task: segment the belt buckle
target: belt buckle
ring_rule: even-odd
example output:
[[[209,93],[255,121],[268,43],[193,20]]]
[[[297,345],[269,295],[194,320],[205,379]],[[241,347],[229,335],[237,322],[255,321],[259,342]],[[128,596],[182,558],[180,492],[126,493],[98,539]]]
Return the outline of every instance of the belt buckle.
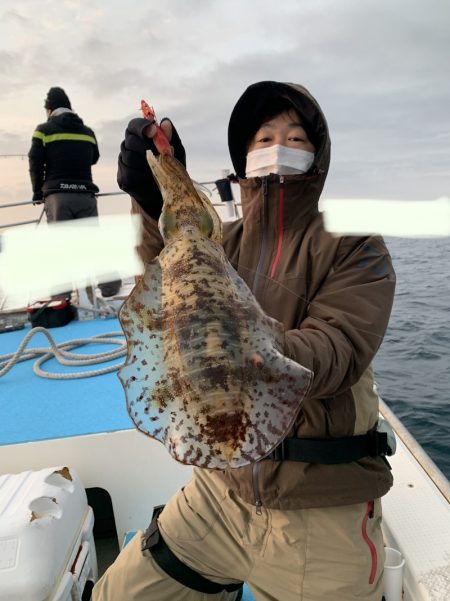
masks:
[[[284,461],[285,459],[285,448],[284,439],[282,442],[277,445],[277,446],[272,452],[269,457],[273,460],[276,461]]]

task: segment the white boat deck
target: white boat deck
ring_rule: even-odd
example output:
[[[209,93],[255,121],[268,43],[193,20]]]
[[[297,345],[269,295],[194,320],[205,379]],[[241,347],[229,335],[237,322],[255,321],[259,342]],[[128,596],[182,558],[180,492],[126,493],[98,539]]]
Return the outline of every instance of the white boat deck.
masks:
[[[383,498],[383,528],[386,545],[399,550],[405,559],[404,595],[405,601],[450,601],[450,484],[408,432],[402,426],[386,407],[382,405],[384,415],[397,431],[397,453],[389,459],[393,469],[394,485],[390,492]]]

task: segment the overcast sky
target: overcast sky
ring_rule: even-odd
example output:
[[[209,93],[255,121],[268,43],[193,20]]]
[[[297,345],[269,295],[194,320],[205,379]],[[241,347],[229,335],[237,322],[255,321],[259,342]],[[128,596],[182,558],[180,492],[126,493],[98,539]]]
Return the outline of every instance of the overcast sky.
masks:
[[[430,199],[450,194],[450,2],[446,0],[269,0],[109,0],[104,2],[97,0],[1,0],[0,17],[0,153],[27,153],[34,126],[45,120],[44,99],[50,86],[63,86],[71,100],[73,108],[98,135],[101,157],[93,176],[103,192],[116,190],[116,158],[125,127],[130,118],[137,116],[141,97],[155,106],[158,117],[171,116],[186,146],[190,175],[199,181],[219,178],[222,169],[231,168],[226,141],[228,119],[234,103],[249,84],[266,79],[303,83],[319,101],[328,119],[332,141],[332,165],[325,191],[327,197]],[[31,198],[27,160],[0,158],[0,204]]]

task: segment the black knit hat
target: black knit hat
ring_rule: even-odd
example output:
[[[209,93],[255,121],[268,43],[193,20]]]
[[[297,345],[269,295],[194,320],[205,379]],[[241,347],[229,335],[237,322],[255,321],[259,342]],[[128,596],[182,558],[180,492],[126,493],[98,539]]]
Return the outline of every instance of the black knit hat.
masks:
[[[62,88],[58,87],[52,87],[48,92],[47,96],[45,100],[45,109],[52,111],[58,108],[66,108],[71,109],[71,104],[69,99],[65,92]]]

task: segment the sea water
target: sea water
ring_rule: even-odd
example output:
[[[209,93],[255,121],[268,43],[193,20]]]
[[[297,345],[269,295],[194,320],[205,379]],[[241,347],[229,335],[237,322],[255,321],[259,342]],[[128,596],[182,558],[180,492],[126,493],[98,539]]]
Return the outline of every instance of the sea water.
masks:
[[[391,254],[397,277],[396,293],[388,330],[374,362],[375,376],[381,397],[410,431],[450,480],[450,238],[414,239],[386,238],[386,243]]]

